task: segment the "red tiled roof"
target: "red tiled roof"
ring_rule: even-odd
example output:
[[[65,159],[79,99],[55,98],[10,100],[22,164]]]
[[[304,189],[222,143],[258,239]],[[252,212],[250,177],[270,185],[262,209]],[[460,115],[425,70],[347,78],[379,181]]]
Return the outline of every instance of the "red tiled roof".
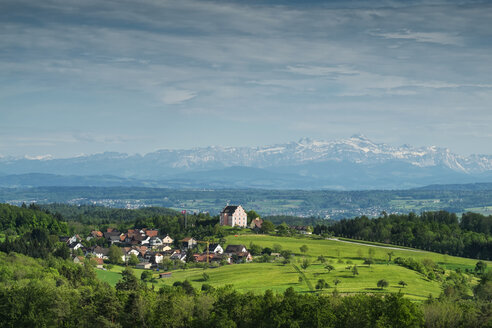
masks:
[[[158,236],[158,230],[145,230],[145,234],[149,237],[154,237]]]
[[[101,258],[99,258],[95,257],[97,258],[93,258],[90,260],[94,260],[97,264],[98,265],[103,265],[104,263],[103,259]]]
[[[91,235],[95,237],[99,237],[97,238],[103,237],[103,233],[100,231],[91,231]]]

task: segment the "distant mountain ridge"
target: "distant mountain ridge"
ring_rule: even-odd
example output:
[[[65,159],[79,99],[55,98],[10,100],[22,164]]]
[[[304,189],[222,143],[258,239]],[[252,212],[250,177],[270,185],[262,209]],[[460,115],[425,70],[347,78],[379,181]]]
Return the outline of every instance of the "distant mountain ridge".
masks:
[[[0,185],[8,187],[5,176],[36,173],[86,177],[91,176],[113,176],[108,183],[116,184],[177,187],[181,184],[191,187],[229,187],[248,188],[253,187],[283,189],[295,188],[304,189],[396,189],[416,187],[434,184],[487,182],[492,181],[492,155],[479,155],[463,156],[452,153],[449,149],[432,146],[418,148],[407,145],[397,147],[381,143],[376,143],[361,135],[356,135],[349,138],[330,141],[323,141],[304,138],[296,142],[258,147],[210,147],[181,150],[161,150],[143,155],[132,155],[110,152],[64,159],[54,159],[46,156],[37,158],[0,158],[0,170],[4,175],[0,180]]]

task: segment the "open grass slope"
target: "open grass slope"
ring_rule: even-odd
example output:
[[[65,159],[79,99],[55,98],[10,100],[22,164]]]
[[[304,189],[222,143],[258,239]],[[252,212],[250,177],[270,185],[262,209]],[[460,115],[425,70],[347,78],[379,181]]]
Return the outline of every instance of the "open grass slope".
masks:
[[[252,243],[257,244],[263,247],[272,247],[276,244],[281,246],[284,249],[290,250],[298,256],[305,256],[314,260],[320,255],[330,258],[337,259],[350,259],[355,260],[369,257],[369,250],[372,249],[374,259],[384,261],[388,260],[388,252],[392,252],[392,258],[401,257],[412,257],[416,259],[429,259],[448,268],[453,268],[457,267],[474,269],[475,265],[478,260],[452,256],[408,248],[401,248],[397,246],[378,243],[366,243],[354,240],[353,243],[345,241],[352,241],[349,239],[339,240],[315,239],[303,236],[295,237],[281,237],[266,235],[249,234],[249,235],[228,236],[227,240],[227,244],[242,244],[247,247]],[[301,253],[300,248],[303,245],[308,246],[308,250],[305,255]],[[490,266],[492,263],[488,262]]]
[[[172,271],[172,277],[159,279],[154,288],[164,285],[171,285],[176,281],[188,280],[197,288],[206,283],[216,287],[228,285],[239,291],[261,293],[268,289],[280,292],[292,286],[297,292],[310,292],[308,286],[305,281],[300,281],[298,273],[292,264],[299,266],[305,258],[310,261],[309,267],[303,271],[304,275],[314,287],[319,279],[323,279],[331,286],[321,293],[331,293],[335,287],[334,280],[340,281],[336,287],[339,292],[348,294],[361,293],[402,292],[406,297],[416,300],[422,300],[431,295],[437,297],[441,291],[440,283],[429,279],[415,271],[393,264],[387,264],[388,252],[393,251],[393,259],[399,256],[421,259],[427,258],[450,269],[459,267],[463,269],[468,268],[473,269],[477,260],[449,256],[428,252],[404,249],[389,249],[360,244],[355,244],[332,240],[318,240],[305,237],[300,238],[290,237],[280,237],[260,235],[239,235],[227,237],[227,244],[243,244],[247,247],[252,242],[263,247],[271,247],[278,245],[295,253],[291,264],[284,265],[280,263],[252,263],[231,265],[210,269],[197,268]],[[116,266],[109,271],[97,270],[98,278],[114,285],[121,277],[120,272],[124,267]],[[316,260],[319,255],[325,256],[330,264],[336,268],[330,272],[325,269],[325,265]],[[363,265],[363,258],[369,257],[369,249],[373,250],[373,258],[381,264]],[[377,287],[377,282],[381,279],[388,280],[389,286],[383,290]],[[359,274],[354,276],[351,270],[346,267],[356,264]],[[303,245],[308,245],[308,250],[304,255],[299,248]],[[408,284],[403,289],[397,284],[402,280]],[[210,277],[208,281],[203,280],[204,271]],[[142,271],[135,269],[135,273],[139,278]],[[155,278],[159,274],[154,272]]]
[[[306,276],[314,286],[319,279],[323,279],[330,284],[330,288],[324,290],[323,293],[332,292],[335,286],[333,282],[337,278],[340,282],[336,288],[341,293],[364,293],[403,292],[405,296],[417,300],[423,300],[431,293],[435,298],[440,292],[439,282],[431,281],[411,270],[394,265],[374,265],[368,266],[358,263],[358,269],[359,275],[354,276],[351,271],[345,269],[346,264],[335,264],[335,270],[329,272],[320,264],[310,265],[304,272]],[[303,281],[299,281],[299,275],[291,264],[286,265],[274,263],[249,263],[237,265],[230,265],[213,269],[190,269],[173,271],[171,278],[159,279],[155,285],[156,289],[163,285],[171,285],[176,281],[189,280],[196,288],[200,288],[202,284],[206,283],[216,287],[231,285],[236,290],[246,292],[262,293],[268,289],[278,292],[282,292],[289,287],[293,287],[297,292],[310,292],[307,284]],[[123,268],[117,266],[109,271],[97,270],[97,274],[100,279],[114,285],[121,277],[120,273]],[[376,287],[379,279],[385,279],[389,282],[389,286],[383,290]],[[399,280],[404,280],[408,285],[402,289],[398,284]],[[207,282],[202,279],[204,271],[211,277]],[[134,270],[138,278],[143,270]]]

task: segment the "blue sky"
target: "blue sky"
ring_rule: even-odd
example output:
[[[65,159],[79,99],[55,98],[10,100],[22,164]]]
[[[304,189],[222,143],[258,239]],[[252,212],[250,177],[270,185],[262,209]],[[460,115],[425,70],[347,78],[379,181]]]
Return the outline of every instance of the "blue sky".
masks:
[[[375,141],[392,144],[439,145],[461,154],[492,153],[492,4],[488,1],[190,1],[142,0],[138,1],[2,0],[0,6],[0,156],[47,155],[63,157],[107,151],[145,153],[164,148],[189,148],[213,145],[236,146],[282,143],[305,137],[330,140],[361,133]]]

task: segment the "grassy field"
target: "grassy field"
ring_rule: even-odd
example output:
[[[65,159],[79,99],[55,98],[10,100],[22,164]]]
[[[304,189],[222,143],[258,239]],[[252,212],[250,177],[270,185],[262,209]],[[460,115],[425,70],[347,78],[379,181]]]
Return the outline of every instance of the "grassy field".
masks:
[[[418,259],[430,259],[450,269],[473,269],[477,260],[456,257],[408,249],[388,249],[367,245],[355,244],[332,240],[316,240],[309,238],[281,237],[258,235],[238,235],[227,237],[228,244],[243,244],[248,247],[251,242],[264,247],[271,247],[278,245],[295,253],[292,263],[284,265],[280,263],[253,263],[230,265],[217,268],[202,269],[198,268],[172,271],[172,277],[161,279],[155,284],[155,288],[165,285],[171,285],[176,281],[188,280],[197,288],[206,283],[216,287],[231,285],[237,290],[245,292],[250,291],[257,293],[262,293],[269,288],[280,293],[290,286],[299,292],[310,292],[308,285],[303,281],[299,281],[299,274],[292,264],[299,267],[304,259],[308,259],[311,264],[306,270],[302,270],[309,281],[314,286],[319,279],[323,279],[332,286],[322,292],[331,293],[335,287],[333,281],[337,278],[340,282],[336,288],[339,292],[348,294],[361,293],[403,292],[405,296],[415,300],[423,300],[431,294],[436,297],[440,294],[441,290],[439,282],[429,280],[424,276],[412,270],[392,264],[386,264],[389,250],[393,252],[393,257],[412,257]],[[97,270],[97,274],[100,279],[114,285],[121,277],[120,273],[123,267],[117,266],[108,271]],[[323,267],[327,264],[321,264],[316,260],[319,255],[325,256],[330,264],[334,266],[336,270],[329,272]],[[373,257],[381,264],[364,265],[361,258],[368,257],[369,249],[373,250]],[[377,288],[377,283],[381,278],[389,281],[389,286],[383,290]],[[357,264],[359,275],[355,276],[347,267]],[[299,249],[303,245],[308,245],[308,251],[303,255]],[[211,277],[207,282],[202,279],[204,271]],[[401,288],[397,283],[402,280],[408,284],[405,288]],[[142,271],[134,269],[135,274],[139,277]],[[156,271],[153,276],[159,277]]]
[[[280,237],[265,235],[240,235],[236,236],[230,236],[226,239],[228,244],[242,244],[248,247],[251,242],[259,245],[263,247],[273,247],[276,243],[284,249],[290,250],[299,256],[301,255],[314,259],[321,255],[335,259],[341,258],[354,260],[368,257],[370,248],[374,252],[373,257],[376,260],[380,260],[384,261],[388,259],[388,252],[393,252],[392,258],[401,257],[412,257],[416,259],[430,259],[437,263],[447,266],[454,266],[458,265],[462,267],[474,268],[477,260],[457,257],[407,248],[399,248],[398,246],[375,243],[362,244],[365,242],[353,240],[358,244],[347,243],[342,241],[317,239],[313,239],[306,237]],[[302,245],[308,245],[308,252],[304,255],[299,251]],[[397,249],[391,249],[380,247],[373,247],[378,245],[391,247]],[[351,239],[343,239],[349,241]]]
[[[358,264],[359,276],[354,276],[351,271],[345,269],[346,264],[334,264],[335,270],[329,272],[320,264],[312,264],[304,271],[307,278],[315,285],[318,279],[324,279],[332,287],[327,289],[323,292],[333,292],[334,282],[335,279],[341,280],[336,289],[341,293],[364,293],[396,292],[403,291],[407,297],[417,300],[423,300],[430,294],[437,297],[440,292],[439,283],[427,279],[414,271],[394,265],[363,265],[361,260]],[[292,287],[299,292],[310,292],[306,282],[299,282],[299,275],[291,264],[284,265],[279,263],[249,263],[245,264],[230,265],[213,269],[190,269],[173,271],[171,278],[159,279],[156,288],[162,285],[171,285],[176,281],[189,280],[196,288],[200,288],[204,282],[216,287],[232,285],[234,289],[245,292],[250,291],[257,293],[263,293],[267,288],[282,293],[287,287]],[[118,266],[109,271],[97,270],[97,274],[100,279],[114,285],[121,277],[120,273],[123,268]],[[379,279],[386,279],[389,283],[389,287],[383,290],[376,287]],[[398,284],[399,280],[403,280],[409,285],[403,289]],[[203,281],[203,272],[208,274],[210,278],[207,282]],[[134,270],[138,278],[143,270]],[[155,272],[155,277],[159,276]]]

